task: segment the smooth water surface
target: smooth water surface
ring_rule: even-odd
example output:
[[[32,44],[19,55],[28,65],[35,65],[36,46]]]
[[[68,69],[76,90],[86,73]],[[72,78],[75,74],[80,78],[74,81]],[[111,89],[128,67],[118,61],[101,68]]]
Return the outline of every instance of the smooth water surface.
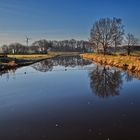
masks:
[[[0,140],[119,140],[123,139],[132,140],[140,140],[140,134],[140,81],[124,72],[117,70],[113,68],[109,69],[91,63],[78,57],[74,57],[61,57],[40,62],[33,65],[21,68],[1,74],[0,81]]]

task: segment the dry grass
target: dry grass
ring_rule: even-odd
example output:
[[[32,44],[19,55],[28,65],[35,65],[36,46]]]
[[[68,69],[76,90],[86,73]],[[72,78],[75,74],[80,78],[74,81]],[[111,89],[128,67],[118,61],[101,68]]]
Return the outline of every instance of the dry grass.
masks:
[[[114,66],[117,67],[129,70],[134,72],[139,71],[140,73],[140,57],[132,56],[115,56],[109,55],[103,56],[105,55],[90,54],[85,54],[81,55],[81,56],[86,59],[92,60],[101,64]]]
[[[133,56],[140,57],[140,51],[135,51],[130,54]]]

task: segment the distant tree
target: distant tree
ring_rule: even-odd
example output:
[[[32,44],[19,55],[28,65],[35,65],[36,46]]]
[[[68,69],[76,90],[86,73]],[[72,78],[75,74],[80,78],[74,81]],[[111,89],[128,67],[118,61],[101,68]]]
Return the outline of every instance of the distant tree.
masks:
[[[2,53],[7,54],[8,54],[8,45],[3,45],[2,48]]]
[[[35,41],[32,45],[32,49],[37,53],[47,53],[49,46],[49,42],[46,40],[38,40],[40,41]]]
[[[7,46],[8,45],[4,45],[2,48],[5,53],[9,53],[18,54],[24,54],[28,52],[28,48],[25,46],[19,43],[13,43]]]
[[[87,52],[89,47],[87,46],[89,46],[89,42],[87,41],[80,40],[70,39],[72,40],[68,40],[56,41],[51,41],[50,40],[49,45],[51,49],[51,50],[56,51],[65,51],[68,52],[66,51],[73,52]]]
[[[126,41],[127,45],[126,50],[127,50],[127,54],[130,55],[134,46],[138,44],[138,40],[133,34],[129,33],[128,33],[126,37]]]
[[[122,20],[119,18],[112,18],[114,19],[107,18],[103,18],[99,20],[94,23],[92,29],[91,28],[90,39],[90,43],[98,49],[96,50],[98,50],[100,46],[103,50],[105,56],[108,47],[112,47],[115,44],[116,47],[117,45],[122,43],[124,32],[124,26],[122,24]]]

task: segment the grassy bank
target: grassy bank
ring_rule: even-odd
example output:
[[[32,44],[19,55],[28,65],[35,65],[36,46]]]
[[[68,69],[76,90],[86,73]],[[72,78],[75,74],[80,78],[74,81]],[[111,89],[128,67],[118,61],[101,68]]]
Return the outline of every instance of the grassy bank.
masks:
[[[13,55],[8,55],[8,56],[4,58],[0,58],[0,70],[2,70],[18,67],[30,65],[32,64],[43,60],[52,58],[58,56],[67,56],[76,55],[80,55],[80,53],[76,52],[50,52],[47,54],[36,54],[24,55],[20,54],[22,55],[17,55],[11,54]]]
[[[54,56],[48,55],[9,55],[5,58],[1,58],[0,61],[0,70],[4,70],[13,68],[18,67],[30,65],[36,62],[46,59],[53,57]]]
[[[120,68],[134,72],[140,72],[140,57],[130,56],[119,56],[107,55],[103,56],[105,55],[91,54],[83,54],[80,56],[86,59],[88,59],[101,64],[106,65],[114,66]]]
[[[74,55],[78,55],[81,53],[75,52],[50,52],[47,54],[36,54],[24,55],[20,54],[22,55],[15,55],[11,54],[13,55],[8,55],[8,58],[13,58],[25,60],[32,60],[30,61],[34,60],[33,61],[45,59],[51,58],[57,56],[67,56]]]

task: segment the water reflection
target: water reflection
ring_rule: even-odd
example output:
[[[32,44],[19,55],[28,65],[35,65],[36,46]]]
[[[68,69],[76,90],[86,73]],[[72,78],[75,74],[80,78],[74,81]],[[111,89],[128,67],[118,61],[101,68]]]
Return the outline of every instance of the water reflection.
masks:
[[[50,59],[34,64],[32,67],[38,71],[44,72],[51,71],[52,71],[55,66],[64,66],[65,68],[69,67],[73,68],[77,66],[81,66],[90,65],[91,63],[90,61],[82,59],[80,56],[60,56],[62,57],[58,57],[51,59]]]
[[[137,76],[133,74],[128,72],[124,72],[123,76],[125,77],[125,81],[128,82],[130,82],[135,78],[139,79],[139,77],[135,77]]]
[[[14,71],[9,71],[0,78],[0,131],[0,140],[39,140],[43,139],[54,140],[58,139],[63,140],[80,140],[84,139],[95,140],[117,140],[121,138],[124,139],[139,139],[140,121],[140,108],[139,110],[140,102],[140,81],[135,79],[127,73],[113,68],[108,69],[101,66],[93,65],[95,64],[90,65],[90,62],[74,57],[65,58],[61,57],[62,58],[56,58],[52,60],[43,61],[32,66],[37,66],[37,70],[44,71],[61,69],[66,67],[67,72],[57,71],[42,73],[38,72],[31,66],[21,68],[16,71],[16,79],[12,81],[11,76],[14,75]],[[6,75],[11,77],[8,82],[4,79]],[[92,87],[94,95],[90,92]],[[119,98],[114,98],[114,97],[120,94]],[[111,100],[106,97],[113,96]],[[95,94],[101,98],[95,98]],[[102,98],[105,98],[105,102],[102,102]],[[74,71],[71,67],[75,66]],[[128,83],[131,79],[133,82]],[[83,69],[81,70],[81,65]],[[91,89],[89,83],[90,81]]]
[[[4,70],[6,71],[0,71],[0,76],[2,76],[4,74],[8,73],[8,70]]]
[[[15,75],[16,69],[8,69],[10,70],[6,70],[0,71],[0,77],[3,77],[5,75],[7,80],[9,80],[10,76],[14,77],[12,78],[15,79]]]
[[[104,67],[101,67],[97,66],[97,68],[93,70],[90,74],[90,84],[91,88],[96,95],[102,98],[106,98],[110,96],[115,96],[119,95],[119,93],[123,83],[121,72],[116,70],[111,70]]]

